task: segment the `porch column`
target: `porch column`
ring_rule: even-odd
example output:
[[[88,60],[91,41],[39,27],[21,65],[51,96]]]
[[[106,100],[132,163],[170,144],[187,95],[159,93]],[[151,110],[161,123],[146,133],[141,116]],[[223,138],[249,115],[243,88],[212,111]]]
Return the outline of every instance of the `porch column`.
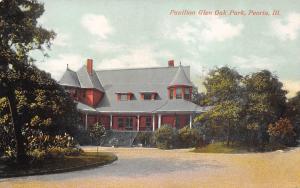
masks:
[[[155,115],[154,113],[152,117],[153,127],[153,133],[155,130]]]
[[[161,114],[158,114],[158,130],[161,126]]]
[[[110,115],[110,130],[112,130],[113,122],[113,118],[111,113]]]
[[[191,129],[192,127],[192,114],[190,114],[190,122],[189,125]]]
[[[141,130],[140,129],[140,117],[141,116],[137,115],[137,131]]]
[[[87,130],[88,124],[87,126],[88,120],[88,116],[86,112],[85,117],[85,130]]]

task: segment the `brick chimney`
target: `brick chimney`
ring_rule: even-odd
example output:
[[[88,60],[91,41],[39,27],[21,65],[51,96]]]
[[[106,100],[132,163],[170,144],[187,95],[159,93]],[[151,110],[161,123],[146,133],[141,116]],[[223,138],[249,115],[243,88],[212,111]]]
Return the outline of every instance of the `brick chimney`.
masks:
[[[168,63],[168,67],[174,67],[174,60],[169,60]]]
[[[91,75],[92,75],[93,69],[93,60],[91,59],[87,59],[87,72]]]

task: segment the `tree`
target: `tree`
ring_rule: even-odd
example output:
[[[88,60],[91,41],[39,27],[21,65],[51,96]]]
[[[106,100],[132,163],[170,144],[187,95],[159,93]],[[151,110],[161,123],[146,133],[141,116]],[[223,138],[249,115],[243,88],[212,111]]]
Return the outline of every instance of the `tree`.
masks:
[[[295,129],[297,135],[299,138],[300,132],[300,92],[297,92],[296,96],[293,96],[295,97],[289,99],[287,103],[287,107],[286,114],[285,114],[291,121]]]
[[[43,5],[34,0],[2,0],[0,3],[0,67],[0,74],[9,76],[0,80],[0,97],[6,97],[8,100],[9,109],[11,116],[11,121],[13,125],[16,142],[17,161],[21,163],[26,161],[27,157],[24,144],[24,135],[21,133],[24,126],[21,116],[18,112],[17,108],[16,89],[18,87],[18,83],[10,82],[11,77],[15,75],[23,76],[24,64],[29,65],[32,59],[28,57],[28,52],[35,50],[39,50],[46,56],[45,49],[50,47],[51,41],[55,35],[53,31],[49,31],[38,25],[37,20],[43,13],[44,9]],[[20,74],[13,74],[13,72],[17,72]]]
[[[97,149],[97,154],[98,152],[98,147],[101,143],[106,134],[106,131],[103,125],[102,125],[98,122],[89,130],[91,138],[96,141]]]
[[[12,76],[6,83],[18,83],[16,88],[16,103],[17,113],[22,115],[22,134],[24,137],[23,143],[25,152],[29,152],[35,149],[46,149],[52,139],[57,135],[63,135],[67,133],[74,135],[76,127],[79,123],[79,115],[76,109],[76,107],[73,101],[59,84],[55,80],[51,79],[50,75],[43,71],[41,71],[34,66],[24,65],[24,70],[22,74],[16,71],[12,71],[8,74],[4,74],[0,75],[0,80],[4,79],[8,76]],[[0,98],[0,125],[1,141],[0,148],[5,151],[9,151],[13,154],[16,149],[16,140],[13,134],[13,128],[11,119],[12,117],[9,112],[9,107],[7,98]]]
[[[195,120],[198,121],[209,121],[212,128],[215,124],[219,124],[225,134],[227,145],[229,145],[230,141],[234,141],[235,130],[236,130],[238,125],[241,114],[243,110],[242,106],[242,102],[243,102],[241,97],[242,93],[241,81],[242,77],[238,72],[228,67],[223,67],[210,71],[210,72],[204,82],[207,91],[207,95],[210,105],[213,105],[213,108],[207,112],[199,115]]]
[[[262,145],[268,142],[268,138],[267,129],[269,124],[274,122],[284,115],[286,108],[286,92],[283,88],[283,84],[279,81],[277,77],[267,70],[264,70],[259,72],[248,75],[244,78],[246,104],[245,111],[246,125],[257,125],[255,132],[251,129],[248,131],[252,131],[251,135],[253,136],[253,133],[255,133],[260,145]]]

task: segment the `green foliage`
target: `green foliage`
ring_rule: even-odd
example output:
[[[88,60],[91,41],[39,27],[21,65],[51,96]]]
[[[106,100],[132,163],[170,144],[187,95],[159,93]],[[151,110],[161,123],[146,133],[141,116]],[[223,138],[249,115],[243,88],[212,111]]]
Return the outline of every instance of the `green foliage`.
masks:
[[[156,144],[158,148],[163,149],[171,149],[176,147],[178,138],[178,134],[177,130],[168,125],[162,125],[162,127],[156,130],[154,134],[154,139]]]
[[[141,144],[145,147],[146,146],[151,146],[155,145],[153,136],[153,132],[138,132],[134,142],[135,146],[137,144]]]
[[[242,91],[241,82],[242,76],[240,75],[234,70],[227,67],[222,67],[211,71],[207,77],[204,82],[207,92],[207,97],[213,107],[212,109],[205,113],[201,114],[197,117],[195,119],[196,122],[206,123],[207,128],[209,129],[209,133],[219,133],[223,135],[212,135],[215,137],[225,137],[228,145],[230,141],[233,141],[236,134],[237,127],[239,126],[239,121],[243,110],[241,101]],[[217,129],[219,130],[212,130]]]
[[[96,142],[97,146],[99,146],[106,135],[106,131],[104,126],[98,122],[99,123],[97,123],[91,127],[89,131],[90,135],[91,138]]]
[[[237,142],[248,145],[248,147],[255,147],[262,148],[269,143],[269,136],[267,132],[268,125],[275,122],[285,114],[287,108],[286,99],[286,92],[283,88],[283,84],[279,81],[277,77],[268,71],[264,70],[243,77],[234,70],[227,67],[222,67],[211,71],[205,80],[204,84],[207,90],[206,99],[207,103],[213,106],[209,111],[196,117],[194,121],[198,124],[205,135],[207,135],[212,139],[216,138],[217,139],[226,140],[228,145],[231,143]],[[297,108],[293,107],[289,107],[289,114],[297,114]],[[290,106],[297,106],[296,98]],[[290,115],[294,117],[296,115]]]
[[[298,92],[295,97],[289,99],[287,103],[287,108],[286,115],[291,121],[294,127],[298,138],[299,138],[300,134],[300,92]]]
[[[286,92],[283,88],[283,84],[279,81],[277,77],[268,71],[264,70],[259,72],[251,74],[246,76],[244,80],[245,88],[245,101],[247,101],[245,108],[245,120],[247,125],[255,124],[257,127],[255,130],[251,129],[247,129],[247,136],[251,136],[251,138],[247,137],[247,142],[254,143],[253,138],[257,141],[256,143],[262,147],[263,145],[267,144],[269,140],[267,132],[268,125],[276,121],[283,116],[286,109]]]
[[[76,132],[79,121],[79,116],[74,103],[60,86],[46,73],[37,69],[37,68],[30,66],[24,66],[25,69],[22,75],[17,71],[12,70],[11,72],[0,76],[0,80],[6,76],[11,76],[9,83],[15,83],[16,87],[17,110],[19,114],[22,114],[22,122],[24,126],[22,129],[23,135],[25,138],[25,150],[29,151],[32,149],[45,148],[56,135],[62,135],[67,132],[72,135]],[[6,151],[15,150],[16,145],[10,112],[7,98],[0,98],[0,144],[0,150]]]
[[[195,128],[190,129],[191,128],[187,127],[188,126],[184,127],[178,131],[178,139],[181,147],[185,148],[188,147],[195,147],[202,144],[203,143],[202,136],[200,134],[199,130]]]
[[[240,92],[240,82],[242,78],[242,77],[238,72],[233,69],[231,69],[228,67],[220,67],[222,68],[217,68],[214,70],[210,71],[207,77],[203,83],[206,89],[208,99],[212,105],[226,100],[231,100],[235,99]]]

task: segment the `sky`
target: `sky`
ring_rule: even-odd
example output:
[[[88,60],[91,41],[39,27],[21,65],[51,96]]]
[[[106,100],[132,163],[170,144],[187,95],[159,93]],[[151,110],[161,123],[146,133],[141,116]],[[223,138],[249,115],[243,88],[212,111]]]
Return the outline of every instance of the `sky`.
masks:
[[[166,66],[169,59],[175,59],[175,65],[181,64],[191,66],[191,77],[195,84],[203,91],[202,81],[209,70],[226,65],[232,67],[244,75],[263,69],[267,69],[277,75],[289,92],[288,97],[294,96],[296,91],[300,91],[300,1],[294,0],[277,1],[267,0],[236,1],[230,0],[175,0],[171,1],[161,0],[150,0],[146,1],[132,0],[40,0],[45,5],[45,12],[37,23],[48,29],[54,30],[57,34],[50,51],[48,51],[49,57],[45,58],[38,52],[32,52],[32,56],[37,60],[35,64],[41,69],[51,73],[54,79],[59,80],[68,65],[70,69],[75,71],[85,64],[87,58],[94,59],[94,69],[132,68]],[[278,10],[280,15],[273,15],[274,10]],[[211,12],[211,15],[203,15],[204,12]],[[270,15],[265,15],[267,11]]]

